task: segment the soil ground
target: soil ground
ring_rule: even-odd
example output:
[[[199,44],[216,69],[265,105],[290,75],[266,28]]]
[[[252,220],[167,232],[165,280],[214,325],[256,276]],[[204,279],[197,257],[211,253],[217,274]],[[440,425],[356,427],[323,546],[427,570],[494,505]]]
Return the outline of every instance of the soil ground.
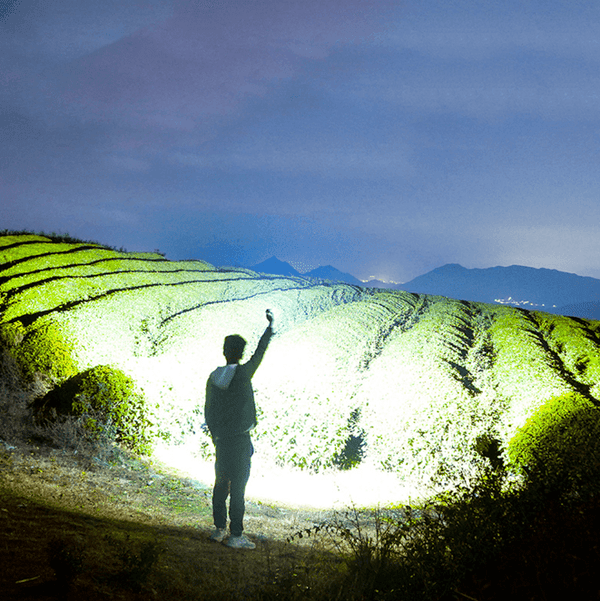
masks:
[[[255,598],[259,592],[307,589],[319,566],[340,561],[309,537],[287,542],[289,536],[321,522],[332,515],[324,510],[278,506],[254,501],[247,502],[246,530],[258,546],[254,551],[236,551],[207,539],[212,530],[211,491],[207,485],[174,473],[158,462],[133,458],[114,448],[101,457],[55,448],[33,442],[10,445],[0,442],[0,599],[224,599]]]

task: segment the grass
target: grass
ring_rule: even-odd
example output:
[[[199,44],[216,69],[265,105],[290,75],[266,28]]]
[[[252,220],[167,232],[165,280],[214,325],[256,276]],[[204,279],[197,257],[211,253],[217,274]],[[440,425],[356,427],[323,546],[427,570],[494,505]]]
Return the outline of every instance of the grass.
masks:
[[[2,531],[0,539],[0,587],[4,599],[54,599],[65,593],[69,599],[219,599],[260,598],[259,593],[286,579],[290,587],[303,586],[302,566],[311,565],[316,575],[322,561],[336,561],[324,549],[316,550],[311,546],[286,543],[285,539],[294,524],[309,523],[309,516],[294,519],[275,508],[250,502],[247,513],[255,531],[261,532],[257,551],[247,555],[208,541],[212,522],[209,490],[150,461],[141,461],[113,447],[102,450],[96,446],[60,449],[38,443],[22,443],[17,445],[3,445],[0,460],[0,516]]]
[[[600,593],[596,577],[600,562],[597,540],[600,535],[600,505],[598,497],[553,499],[531,489],[511,486],[500,462],[453,489],[417,505],[351,509],[326,513],[248,502],[249,535],[258,543],[255,551],[236,551],[207,540],[211,529],[210,490],[154,461],[138,459],[109,444],[98,445],[73,434],[79,430],[71,423],[71,430],[49,432],[37,429],[35,440],[0,444],[0,588],[4,599],[156,599],[215,600],[228,599],[377,600],[430,601],[469,599],[489,601],[561,598],[588,601]],[[68,433],[70,445],[57,447]]]

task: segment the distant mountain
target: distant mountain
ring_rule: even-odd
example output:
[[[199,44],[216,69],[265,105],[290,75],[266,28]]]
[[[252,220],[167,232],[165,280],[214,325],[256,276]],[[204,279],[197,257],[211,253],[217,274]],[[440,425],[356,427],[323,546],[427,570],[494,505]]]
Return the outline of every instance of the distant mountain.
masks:
[[[321,266],[308,272],[301,274],[288,263],[280,260],[274,256],[256,265],[250,267],[251,270],[261,273],[276,275],[306,277],[323,280],[327,280],[346,283],[360,286],[364,286],[364,283],[349,273],[345,273],[337,269],[330,265],[326,266]]]
[[[530,309],[546,311],[554,313],[563,313],[563,309],[576,309],[587,317],[592,309],[599,309],[594,303],[600,302],[600,280],[550,269],[519,266],[497,267],[482,269],[468,269],[457,264],[447,264],[401,285],[400,289],[412,292],[444,296],[456,299],[492,303],[503,303]]]
[[[261,273],[276,275],[301,277],[301,274],[288,263],[280,260],[274,256],[260,263],[250,267],[250,269],[256,272]]]
[[[347,283],[353,285],[364,286],[363,282],[352,275],[348,273],[342,272],[330,265],[326,266],[321,266],[302,275],[317,279],[328,280]]]
[[[341,271],[330,265],[319,267],[302,275],[288,263],[272,258],[250,268],[256,272],[287,276],[300,276],[346,283],[367,288],[384,288],[445,297],[461,300],[506,304],[523,308],[590,319],[600,320],[600,280],[551,269],[520,266],[496,267],[481,269],[470,269],[457,264],[444,265],[403,284],[392,284],[376,280],[363,282],[352,275]]]

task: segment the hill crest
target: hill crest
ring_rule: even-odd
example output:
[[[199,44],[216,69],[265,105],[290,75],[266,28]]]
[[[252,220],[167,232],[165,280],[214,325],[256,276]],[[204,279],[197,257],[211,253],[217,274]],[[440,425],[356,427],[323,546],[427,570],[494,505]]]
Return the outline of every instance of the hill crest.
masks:
[[[317,470],[337,466],[351,441],[360,438],[369,461],[408,480],[428,478],[454,468],[457,456],[467,463],[476,460],[474,443],[477,436],[492,432],[506,445],[518,426],[549,399],[573,391],[583,392],[591,399],[600,399],[600,324],[539,312],[405,291],[374,289],[297,277],[266,277],[248,270],[219,270],[204,263],[168,261],[162,257],[123,253],[82,244],[9,241],[0,237],[0,256],[9,265],[0,281],[0,340],[14,360],[0,366],[6,374],[20,357],[28,371],[54,370],[60,357],[73,361],[79,374],[96,366],[113,365],[131,377],[147,397],[153,422],[175,442],[189,441],[208,453],[213,446],[202,430],[202,404],[205,382],[213,368],[222,362],[223,337],[237,332],[247,340],[250,353],[266,327],[265,308],[274,310],[277,332],[254,379],[261,417],[255,434],[256,448],[282,464]],[[49,387],[63,382],[55,370],[44,380]],[[29,390],[24,383],[21,397],[26,403]]]

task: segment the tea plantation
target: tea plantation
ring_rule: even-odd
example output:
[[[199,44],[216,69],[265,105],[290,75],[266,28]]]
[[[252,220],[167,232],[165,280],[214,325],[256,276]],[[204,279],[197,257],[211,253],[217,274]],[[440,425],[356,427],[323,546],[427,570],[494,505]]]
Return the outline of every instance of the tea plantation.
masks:
[[[269,307],[276,316],[276,334],[254,381],[261,420],[254,436],[255,446],[281,463],[317,470],[329,467],[348,468],[363,461],[406,478],[439,481],[462,465],[475,467],[481,459],[474,446],[483,435],[498,439],[507,450],[516,432],[550,401],[575,394],[594,410],[600,398],[600,322],[446,298],[261,274],[243,269],[218,269],[202,261],[170,261],[158,254],[121,252],[101,245],[32,234],[0,235],[0,331],[2,388],[22,391],[22,419],[31,419],[30,403],[47,419],[59,419],[61,415],[87,407],[94,424],[114,428],[116,440],[140,452],[148,452],[157,437],[176,443],[193,439],[205,455],[212,453],[212,444],[202,428],[205,381],[212,370],[222,363],[222,340],[234,332],[246,338],[251,353],[265,327],[264,312]],[[68,384],[99,372],[107,383],[97,390],[118,390],[112,409],[81,396],[83,388]],[[0,412],[15,414],[16,409],[0,398]],[[58,389],[76,391],[58,402]],[[129,419],[137,425],[137,433],[124,425]]]

